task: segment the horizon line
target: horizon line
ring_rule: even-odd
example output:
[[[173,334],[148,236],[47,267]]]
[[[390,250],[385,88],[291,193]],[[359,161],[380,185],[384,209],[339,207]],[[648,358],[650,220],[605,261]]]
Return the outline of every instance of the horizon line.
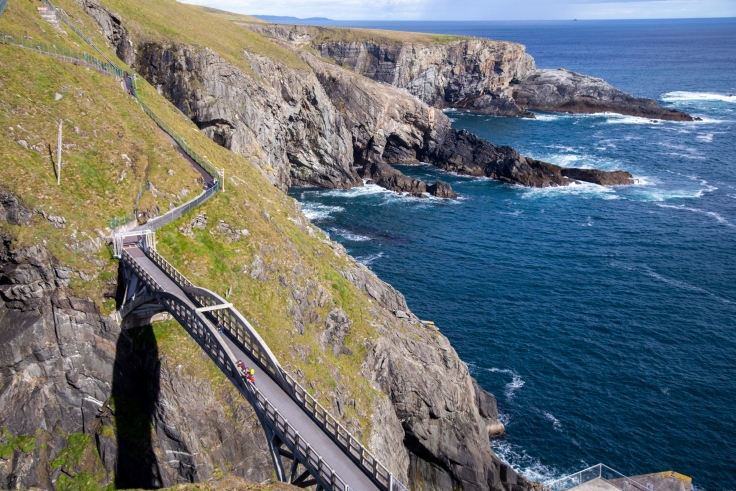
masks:
[[[642,21],[665,20],[713,20],[732,19],[736,20],[736,16],[700,17],[667,17],[645,18],[584,18],[562,19],[461,19],[451,20],[429,19],[335,19],[317,16],[304,18],[284,15],[266,14],[245,14],[237,12],[230,12],[234,13],[258,18],[263,17],[278,17],[286,19],[292,19],[304,21],[313,20],[321,20],[335,22],[440,22],[444,23],[459,22],[557,22],[590,21]]]

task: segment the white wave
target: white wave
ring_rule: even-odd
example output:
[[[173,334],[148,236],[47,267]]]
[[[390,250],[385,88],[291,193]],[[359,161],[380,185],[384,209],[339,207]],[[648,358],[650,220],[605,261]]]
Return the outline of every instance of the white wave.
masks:
[[[528,121],[536,121],[547,122],[556,121],[561,119],[561,115],[552,114],[548,114],[534,113],[536,118],[522,118],[523,120]]]
[[[615,188],[588,183],[575,183],[568,186],[564,186],[540,188],[529,188],[518,186],[523,192],[522,199],[529,199],[552,198],[561,196],[572,195],[587,197],[595,197],[609,200],[614,199],[619,199]]]
[[[657,273],[647,266],[645,266],[641,269],[649,276],[675,287],[686,290],[705,294],[723,303],[731,305],[733,302],[725,298],[719,296],[703,288],[690,284],[686,282],[666,277]]]
[[[317,203],[304,203],[302,206],[302,210],[305,216],[311,221],[328,219],[333,213],[345,211],[345,208],[338,206],[330,206]]]
[[[320,193],[324,196],[338,197],[345,198],[358,198],[373,195],[396,195],[398,194],[374,184],[366,184],[362,186],[352,188],[348,190],[334,189]]]
[[[524,386],[525,382],[518,373],[512,370],[506,369],[501,369],[493,367],[493,368],[484,369],[493,373],[501,373],[506,374],[511,376],[512,380],[505,385],[505,389],[504,394],[506,398],[510,400],[514,397],[516,391]]]
[[[551,421],[554,429],[560,431],[562,426],[559,420],[549,412],[545,412],[543,413],[546,418]]]
[[[661,100],[666,102],[689,101],[719,101],[723,102],[736,103],[736,95],[732,94],[724,94],[701,92],[677,91],[665,93],[661,96]]]
[[[505,413],[498,412],[498,416],[497,418],[499,422],[506,426],[510,423],[511,419],[509,415]]]
[[[353,233],[347,230],[338,228],[329,228],[330,231],[349,241],[358,242],[371,241],[369,240],[373,240],[369,237]]]
[[[696,136],[697,139],[708,143],[712,142],[714,137],[713,133],[708,133],[710,134],[700,134]]]
[[[519,216],[523,214],[523,210],[516,210],[512,212],[499,212],[499,214],[510,216]]]
[[[384,256],[384,252],[379,252],[379,253],[356,257],[356,260],[360,263],[368,267],[374,262]]]
[[[579,224],[577,225],[583,226],[592,227],[594,224],[591,217],[589,216],[588,215],[587,220],[585,223],[575,222]]]
[[[458,119],[450,117],[448,117],[449,121],[452,123],[457,122],[458,120]]]
[[[711,217],[715,219],[719,222],[730,227],[734,227],[734,224],[733,224],[719,214],[715,212],[689,207],[684,206],[686,205],[675,205],[657,204],[657,206],[664,208],[683,210],[706,215]]]
[[[556,469],[545,465],[537,458],[529,455],[524,449],[519,446],[504,440],[492,440],[491,447],[494,452],[500,459],[508,464],[513,470],[531,480],[548,484],[565,476]]]
[[[660,120],[657,120],[641,117],[604,112],[600,114],[607,117],[607,123],[612,124],[625,124],[648,125],[656,125],[661,123]]]
[[[660,391],[665,395],[669,395],[670,389],[665,387],[666,388],[661,388]]]

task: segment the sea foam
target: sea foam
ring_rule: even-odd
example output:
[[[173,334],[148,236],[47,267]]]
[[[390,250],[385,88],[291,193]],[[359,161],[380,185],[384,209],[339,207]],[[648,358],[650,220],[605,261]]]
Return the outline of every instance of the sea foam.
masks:
[[[494,452],[500,459],[508,464],[513,470],[531,480],[548,484],[565,475],[556,469],[543,464],[538,458],[531,456],[521,447],[506,440],[492,440],[491,447]]]
[[[716,101],[732,103],[736,103],[736,95],[730,94],[723,94],[703,92],[675,91],[666,93],[661,96],[662,101],[670,102],[693,101]]]

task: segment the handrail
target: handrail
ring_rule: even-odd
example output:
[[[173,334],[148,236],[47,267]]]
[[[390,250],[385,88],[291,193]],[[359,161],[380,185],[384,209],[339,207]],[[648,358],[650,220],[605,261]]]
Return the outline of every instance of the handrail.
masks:
[[[640,483],[601,463],[597,464],[557,480],[545,486],[545,489],[549,491],[564,491],[596,479],[602,479],[615,487],[624,491],[649,491],[647,487]]]
[[[223,329],[240,348],[259,364],[260,368],[270,375],[281,387],[285,392],[293,397],[290,386],[284,377],[284,373],[274,355],[266,343],[248,321],[233,307],[230,307],[209,312],[209,315],[222,325]],[[227,304],[226,300],[210,290],[194,286],[183,286],[183,290],[191,300],[203,307]],[[152,251],[150,257],[158,263],[152,256],[158,256],[161,261],[166,261],[156,251]]]
[[[116,69],[121,77],[128,74],[128,72],[118,67],[116,63],[112,60],[100,49],[95,45],[93,41],[84,34],[80,29],[76,27],[63,9],[58,8],[49,0],[43,0],[44,4],[56,13],[58,19],[63,22],[83,40],[97,51],[100,55],[106,59],[108,63]]]
[[[0,44],[12,45],[29,49],[58,58],[71,63],[92,68],[111,75],[120,77],[123,74],[113,65],[111,65],[83,52],[78,51],[34,41],[29,39],[18,38],[10,34],[0,30]]]
[[[237,368],[237,360],[223,339],[217,335],[214,327],[203,314],[190,307],[185,299],[166,291],[157,283],[127,251],[123,251],[121,262],[132,268],[134,273],[157,295],[164,306],[190,334],[251,403],[261,418],[265,418],[272,429],[282,441],[290,444],[296,455],[302,457],[299,461],[309,469],[312,473],[331,485],[331,489],[337,491],[350,491],[349,487],[339,476],[319,455],[268,399],[260,391],[256,386],[245,379]]]

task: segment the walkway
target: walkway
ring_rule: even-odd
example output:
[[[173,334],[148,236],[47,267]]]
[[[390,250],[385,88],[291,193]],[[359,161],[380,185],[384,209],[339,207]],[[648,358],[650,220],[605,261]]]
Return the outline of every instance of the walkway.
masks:
[[[256,374],[256,386],[300,434],[335,472],[355,491],[371,491],[379,489],[364,473],[324,432],[311,418],[281,387],[278,383],[259,370]],[[189,307],[193,310],[197,307],[180,287],[163,271],[136,245],[126,245],[125,250],[166,292],[176,295]],[[235,356],[244,362],[247,367],[258,367],[256,361],[252,359],[230,338],[225,336],[225,342]]]

